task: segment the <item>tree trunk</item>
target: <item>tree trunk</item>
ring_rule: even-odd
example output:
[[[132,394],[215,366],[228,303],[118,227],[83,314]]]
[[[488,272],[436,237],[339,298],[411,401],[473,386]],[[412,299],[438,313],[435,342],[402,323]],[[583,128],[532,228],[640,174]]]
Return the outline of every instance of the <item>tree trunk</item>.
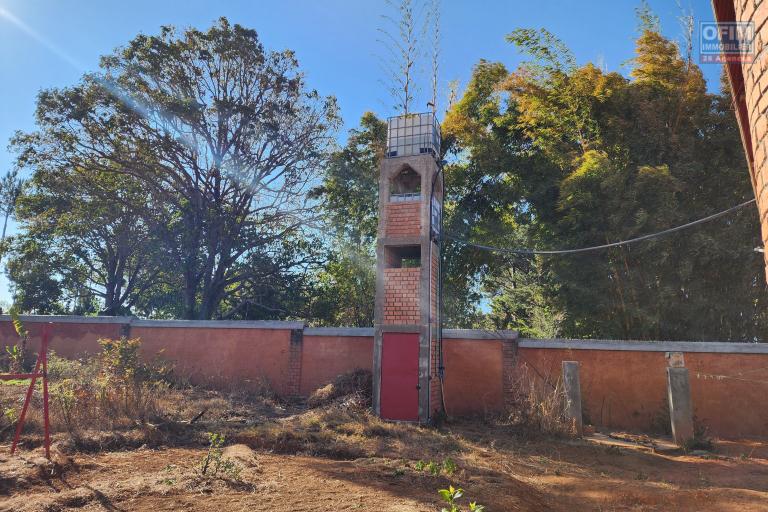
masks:
[[[6,233],[8,221],[11,212],[8,209],[5,214],[4,223],[2,232],[2,236],[0,238],[0,243],[2,243],[6,237]]]

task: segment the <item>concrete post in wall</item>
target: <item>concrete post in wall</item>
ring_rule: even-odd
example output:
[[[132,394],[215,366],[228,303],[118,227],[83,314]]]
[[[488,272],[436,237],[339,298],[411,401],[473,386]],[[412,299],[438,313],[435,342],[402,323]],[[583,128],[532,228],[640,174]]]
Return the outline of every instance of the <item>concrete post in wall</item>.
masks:
[[[566,406],[566,418],[573,427],[575,433],[579,436],[583,436],[583,423],[581,397],[579,370],[579,363],[576,361],[562,361],[562,368]]]
[[[304,327],[296,329],[291,329],[290,334],[288,361],[288,383],[286,393],[288,397],[295,398],[300,396],[302,365],[303,335]]]
[[[131,320],[129,317],[126,322],[121,324],[120,332],[122,337],[126,338],[130,338],[131,332]]]
[[[668,387],[668,393],[670,416],[673,437],[675,442],[679,446],[683,446],[694,437],[693,416],[693,411],[690,392],[689,377],[689,373],[687,368],[679,367],[667,367]]]
[[[517,332],[510,336],[504,338],[502,346],[502,370],[503,386],[504,406],[509,413],[516,405],[516,401],[518,397],[517,388],[518,383],[517,366],[517,353],[518,349],[517,336]]]

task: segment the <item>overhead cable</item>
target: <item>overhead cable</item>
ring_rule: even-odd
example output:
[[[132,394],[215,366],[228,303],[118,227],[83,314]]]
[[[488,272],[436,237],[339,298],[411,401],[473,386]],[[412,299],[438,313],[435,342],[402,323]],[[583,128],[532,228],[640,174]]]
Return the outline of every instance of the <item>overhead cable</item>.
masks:
[[[488,251],[514,254],[531,255],[549,255],[572,254],[601,250],[630,244],[661,237],[682,230],[717,219],[755,202],[755,198],[722,211],[693,221],[688,223],[657,232],[621,241],[594,246],[580,248],[547,250],[543,250],[524,248],[507,248],[497,247],[475,243],[465,239],[445,232],[442,236],[446,238],[465,245]]]

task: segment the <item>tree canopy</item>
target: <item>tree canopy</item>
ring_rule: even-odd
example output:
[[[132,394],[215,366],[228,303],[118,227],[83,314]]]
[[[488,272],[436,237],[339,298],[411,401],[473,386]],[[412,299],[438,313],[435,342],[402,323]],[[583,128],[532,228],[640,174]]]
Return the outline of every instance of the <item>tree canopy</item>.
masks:
[[[463,97],[446,116],[444,127],[458,161],[447,170],[462,181],[477,173],[472,186],[493,188],[480,192],[485,201],[466,202],[467,194],[455,199],[453,226],[464,236],[490,245],[553,248],[588,247],[651,233],[720,211],[747,200],[752,194],[728,91],[709,94],[699,68],[658,31],[658,26],[643,18],[630,78],[589,65],[577,66],[566,47],[547,31],[517,30],[507,38],[532,59],[508,74],[502,65],[480,61]],[[762,264],[752,249],[760,244],[758,223],[753,211],[743,210],[728,217],[674,236],[595,253],[537,257],[478,255],[474,249],[463,247],[452,250],[471,253],[461,275],[470,276],[468,289],[483,288],[491,301],[486,321],[498,328],[517,328],[534,334],[553,330],[565,336],[668,339],[758,340],[765,328],[765,291],[761,276]],[[496,194],[502,194],[496,216],[486,210],[496,204]]]
[[[89,267],[85,277],[91,288],[95,280],[102,289],[107,313],[115,311],[110,306],[111,280],[117,280],[125,289],[136,288],[124,275],[106,276],[109,256],[89,253],[113,245],[115,232],[104,233],[104,221],[122,223],[127,229],[148,230],[154,241],[145,244],[138,233],[124,233],[129,241],[114,250],[137,264],[147,258],[146,250],[157,246],[155,261],[164,261],[165,269],[147,269],[156,276],[162,273],[175,306],[162,308],[185,318],[233,317],[259,303],[253,294],[240,292],[274,281],[276,275],[302,266],[307,260],[295,244],[288,253],[282,250],[287,239],[303,239],[316,215],[307,193],[321,172],[338,119],[335,101],[307,88],[292,51],[265,51],[255,31],[221,20],[206,32],[190,28],[179,35],[173,27],[164,27],[158,36],[139,35],[123,48],[102,58],[101,72],[87,75],[76,87],[41,91],[37,110],[38,132],[16,136],[21,164],[34,169],[36,186],[30,194],[58,201],[70,196],[66,190],[53,191],[49,186],[56,175],[84,193],[84,203],[54,205],[53,209],[68,210],[73,215],[54,217],[63,240],[73,230],[88,227],[63,225],[79,219],[72,206],[89,210],[95,200],[107,218],[91,219],[89,232],[76,234],[78,243],[95,236],[100,247],[78,247],[79,261]],[[22,222],[39,223],[33,208],[25,211]],[[112,194],[98,196],[106,182],[115,187]],[[142,198],[132,197],[128,189],[141,191]]]
[[[165,27],[156,35],[141,35],[102,59],[100,69],[71,86],[39,93],[36,131],[17,134],[11,144],[18,154],[18,169],[32,173],[28,184],[2,182],[4,212],[15,217],[21,230],[3,245],[11,255],[6,269],[22,311],[118,314],[182,318],[302,318],[315,325],[372,326],[379,167],[386,145],[386,123],[369,111],[341,144],[334,139],[340,121],[335,101],[309,88],[292,51],[266,51],[256,32],[221,19],[206,31]],[[666,229],[728,208],[753,196],[728,88],[712,94],[689,51],[662,35],[657,18],[643,7],[630,71],[626,76],[577,59],[557,37],[546,30],[516,29],[506,39],[528,59],[512,71],[504,63],[478,60],[462,93],[450,101],[442,123],[445,182],[445,233],[495,247],[574,248],[604,244]],[[444,326],[520,330],[524,335],[655,339],[758,340],[767,326],[762,260],[752,249],[761,244],[755,211],[746,209],[673,236],[597,252],[554,256],[529,256],[483,250],[456,241],[444,240]]]

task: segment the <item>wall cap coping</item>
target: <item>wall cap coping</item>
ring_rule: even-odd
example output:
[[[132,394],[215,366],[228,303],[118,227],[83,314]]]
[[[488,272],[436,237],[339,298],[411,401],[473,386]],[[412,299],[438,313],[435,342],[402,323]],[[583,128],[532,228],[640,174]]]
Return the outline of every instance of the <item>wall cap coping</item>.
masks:
[[[443,329],[443,338],[450,339],[477,340],[518,340],[518,346],[524,348],[654,352],[725,353],[768,354],[768,343],[736,342],[666,341],[614,340],[590,339],[569,339],[565,338],[549,339],[519,338],[517,331],[497,331],[474,329]],[[22,322],[39,323],[119,324],[140,327],[185,328],[264,329],[303,329],[306,336],[374,337],[374,327],[306,327],[303,321],[277,321],[267,320],[257,321],[235,320],[154,320],[123,316],[28,315],[20,315]],[[0,321],[11,321],[10,315],[0,315]],[[416,327],[414,326],[382,326],[387,327]]]
[[[470,340],[474,339],[487,340],[516,340],[518,337],[518,331],[504,330],[496,331],[476,329],[443,329],[443,338],[454,339],[461,339]]]
[[[64,315],[20,315],[19,317],[22,322],[35,323],[47,323],[51,322],[60,323],[83,323],[106,324],[126,324],[131,322],[132,318],[125,316],[86,316]],[[0,316],[0,321],[11,321],[11,315],[4,314]]]
[[[305,325],[304,322],[296,321],[279,321],[265,320],[259,321],[237,320],[160,320],[138,319],[133,318],[129,324],[133,327],[150,327],[173,328],[213,328],[236,329],[304,329]]]
[[[374,337],[374,328],[370,327],[308,327],[304,329],[304,336],[327,336],[350,337]]]
[[[462,329],[443,329],[443,338],[472,340],[475,339],[485,340],[500,339],[517,339],[517,331],[493,331]],[[322,327],[318,328],[305,328],[304,332],[305,336],[329,336],[352,337],[370,337],[374,336],[374,328],[344,327]],[[411,332],[415,326],[403,326],[406,331]]]
[[[123,316],[85,316],[63,315],[20,315],[20,319],[24,322],[35,323],[43,323],[52,322],[56,323],[105,324],[111,324],[130,325],[136,327],[159,327],[182,328],[230,328],[253,329],[304,329],[305,323],[300,321],[273,321],[269,320],[257,321],[235,320],[161,320],[145,319]],[[11,321],[10,315],[0,315],[0,321]]]
[[[520,348],[591,350],[618,351],[659,352],[719,353],[768,354],[768,343],[735,342],[671,341],[602,340],[556,339],[543,339],[521,338],[518,344]]]

